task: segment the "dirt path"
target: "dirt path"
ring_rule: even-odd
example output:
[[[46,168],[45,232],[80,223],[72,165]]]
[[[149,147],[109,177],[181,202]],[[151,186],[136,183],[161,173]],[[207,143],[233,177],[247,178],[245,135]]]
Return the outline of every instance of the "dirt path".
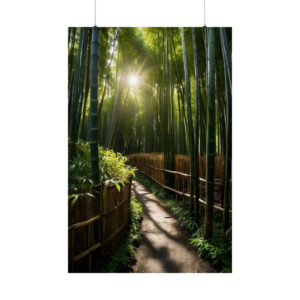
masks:
[[[178,220],[164,208],[162,201],[155,196],[142,185],[133,180],[132,187],[133,195],[143,204],[144,218],[142,224],[141,230],[143,234],[143,241],[137,251],[136,257],[137,262],[133,267],[133,272],[144,273],[200,273],[215,272],[212,266],[206,261],[200,258],[189,243],[187,235],[180,228]]]

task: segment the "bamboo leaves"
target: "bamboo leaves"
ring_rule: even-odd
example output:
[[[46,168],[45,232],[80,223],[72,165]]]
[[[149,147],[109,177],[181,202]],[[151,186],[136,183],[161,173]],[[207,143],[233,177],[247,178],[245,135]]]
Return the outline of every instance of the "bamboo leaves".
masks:
[[[173,171],[177,168],[175,156],[189,154],[190,164],[185,167],[184,173],[191,173],[191,183],[183,187],[191,195],[190,202],[191,217],[195,216],[197,223],[205,223],[205,236],[209,239],[212,235],[212,205],[219,199],[215,197],[216,190],[214,186],[214,158],[216,153],[224,165],[222,171],[215,176],[223,182],[222,200],[224,205],[224,233],[230,226],[229,212],[231,193],[231,130],[232,108],[231,31],[222,27],[218,30],[211,28],[97,28],[99,36],[95,35],[95,28],[69,28],[68,45],[69,50],[68,79],[69,116],[70,158],[76,157],[76,145],[78,138],[91,141],[91,161],[96,162],[96,144],[124,154],[144,152],[157,152],[163,154],[164,160],[162,167]],[[201,211],[200,215],[198,198],[204,199],[205,196],[208,203],[205,214]],[[166,184],[171,187],[176,184],[174,175],[163,176]],[[199,182],[198,177],[207,178],[206,190],[202,189],[199,196]],[[128,78],[134,74],[140,81],[136,87],[129,84]],[[95,163],[93,170],[94,178],[101,176],[101,170],[97,170]]]

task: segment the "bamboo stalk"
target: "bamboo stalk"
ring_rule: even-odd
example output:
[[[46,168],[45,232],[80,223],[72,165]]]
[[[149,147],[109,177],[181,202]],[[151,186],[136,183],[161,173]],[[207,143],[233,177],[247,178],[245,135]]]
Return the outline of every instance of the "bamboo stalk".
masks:
[[[80,228],[84,226],[86,226],[96,221],[101,218],[101,215],[98,215],[88,220],[74,224],[70,226],[69,226],[68,230],[70,231]]]
[[[199,78],[198,61],[197,48],[196,43],[195,28],[192,28],[192,35],[194,60],[195,78],[195,107],[196,105],[195,112],[196,116],[195,137],[195,150],[194,154],[195,156],[194,161],[195,159],[194,170],[195,174],[194,178],[195,192],[196,199],[200,197],[199,182],[198,183],[197,178],[199,175],[199,150],[200,142],[199,138],[200,132],[200,93]],[[196,200],[195,208],[196,212],[195,215],[196,221],[198,225],[200,224],[199,211],[199,204]]]
[[[77,54],[76,70],[75,74],[74,87],[72,103],[72,109],[70,123],[70,132],[71,142],[71,157],[70,155],[71,160],[75,158],[77,154],[76,141],[77,143],[76,136],[76,123],[77,111],[79,102],[79,98],[78,96],[80,92],[80,66],[82,51],[83,41],[83,37],[85,33],[85,32],[82,27],[81,29],[80,27],[80,37],[78,49]]]
[[[109,242],[123,229],[124,229],[127,224],[124,224],[122,225],[112,234],[103,242],[103,245],[107,244]]]
[[[191,195],[190,200],[190,213],[193,214],[195,210],[195,208],[193,204],[193,197],[195,193],[195,184],[196,180],[195,167],[195,150],[194,129],[192,117],[191,101],[190,88],[190,82],[188,65],[186,49],[184,32],[184,28],[182,26],[181,31],[182,50],[183,54],[183,60],[185,76],[185,84],[186,100],[188,117],[189,137],[189,144],[190,166],[190,172],[192,180],[190,181],[191,185],[190,191]]]
[[[99,36],[98,29],[95,25],[92,30],[91,58],[91,72],[90,89],[91,93],[90,98],[90,117],[89,115],[90,121],[90,147],[91,151],[92,173],[92,178],[95,184],[99,184],[99,166],[98,143],[98,111],[97,113],[98,107],[97,103],[98,101],[98,69],[99,47]]]
[[[91,272],[92,266],[91,255],[93,251],[97,250],[103,245],[107,244],[109,242],[123,229],[127,226],[128,218],[122,219],[125,222],[116,228],[116,230],[102,242],[97,242],[99,243],[93,245],[92,234],[92,225],[95,221],[103,219],[102,216],[105,216],[117,210],[122,212],[124,208],[120,208],[126,203],[130,204],[129,203],[131,192],[131,188],[130,190],[132,178],[131,176],[127,185],[128,187],[128,193],[124,195],[127,197],[116,206],[108,212],[105,212],[106,206],[105,204],[103,210],[104,213],[102,215],[98,215],[88,220],[74,224],[68,228],[70,232],[70,271],[73,272],[74,268],[74,264],[83,258],[88,256],[88,268]],[[75,256],[74,253],[74,240],[75,230],[83,227],[84,226],[88,226],[88,247],[90,247],[79,254]],[[128,207],[127,205],[125,212],[127,215]],[[104,237],[102,231],[102,238]],[[116,188],[113,185],[112,188]],[[105,226],[104,229],[105,231]]]
[[[214,28],[209,28],[208,31],[209,35],[208,36],[209,41],[208,46],[208,62],[207,66],[208,86],[208,127],[207,140],[206,163],[206,200],[207,204],[205,208],[204,235],[205,239],[211,238],[213,233],[212,231],[213,227],[213,212],[214,190],[214,170],[215,146],[215,80],[215,39]]]
[[[232,104],[231,75],[232,77],[231,70],[231,61],[227,39],[226,34],[225,28],[221,28],[220,32],[222,47],[222,51],[224,63],[225,87],[225,92],[227,100],[226,105],[227,122],[226,127],[226,150],[224,180],[224,203],[223,226],[223,230],[224,236],[229,228],[229,194],[231,174],[231,167],[232,145]]]
[[[70,267],[70,272],[73,272],[74,270],[74,266],[73,259],[75,252],[74,254],[75,246],[74,235],[75,235],[73,230],[69,233],[70,241],[70,256],[69,258],[71,262]]]
[[[96,250],[102,246],[102,243],[98,243],[94,245],[90,248],[82,252],[74,257],[73,257],[72,261],[73,263],[77,262],[83,258],[88,255],[92,252]]]
[[[91,224],[89,224],[88,227],[88,246],[90,250],[91,247]],[[91,271],[91,251],[89,251],[88,258],[88,269],[90,273]]]

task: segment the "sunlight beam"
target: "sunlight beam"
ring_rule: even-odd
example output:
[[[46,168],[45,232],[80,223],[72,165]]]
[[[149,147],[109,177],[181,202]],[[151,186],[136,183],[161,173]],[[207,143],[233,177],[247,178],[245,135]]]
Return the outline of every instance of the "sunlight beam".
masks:
[[[139,78],[135,75],[130,75],[128,80],[130,85],[133,86],[134,86],[138,85],[139,81]]]

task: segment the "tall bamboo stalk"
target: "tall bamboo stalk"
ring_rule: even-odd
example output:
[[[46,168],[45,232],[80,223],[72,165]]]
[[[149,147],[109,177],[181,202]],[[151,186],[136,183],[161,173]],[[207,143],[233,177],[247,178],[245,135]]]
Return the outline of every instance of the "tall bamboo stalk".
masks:
[[[166,95],[164,104],[165,106],[165,113],[164,117],[166,120],[165,134],[166,138],[165,159],[166,163],[165,165],[167,169],[173,169],[174,165],[173,163],[174,155],[174,151],[172,148],[173,144],[172,139],[172,130],[171,126],[172,122],[172,115],[170,111],[171,103],[169,103],[173,100],[170,98],[170,81],[169,58],[169,39],[168,28],[166,28],[166,33],[165,37],[166,41],[165,62],[166,70]],[[173,183],[171,174],[166,173],[166,181],[167,185],[173,187]]]
[[[79,45],[77,53],[77,58],[76,67],[75,78],[73,95],[72,106],[72,113],[70,123],[71,121],[70,127],[71,147],[71,161],[76,155],[76,141],[77,143],[76,134],[76,124],[77,110],[79,99],[78,94],[79,96],[80,90],[80,66],[82,50],[83,40],[84,33],[83,28],[80,28],[80,36]]]
[[[89,127],[90,135],[90,142],[91,156],[92,174],[92,178],[95,184],[99,184],[99,166],[98,143],[98,110],[97,112],[98,106],[98,70],[99,48],[99,34],[98,29],[95,25],[92,30],[91,58],[91,77],[90,88],[91,92],[90,101],[90,129]]]
[[[76,142],[78,139],[79,129],[81,116],[82,112],[83,99],[84,93],[83,94],[84,88],[83,90],[84,85],[85,67],[86,67],[85,60],[87,52],[88,36],[88,28],[84,28],[83,44],[82,51],[80,66],[80,75],[79,90],[78,97],[79,101],[77,110],[76,123],[75,133],[76,137]]]
[[[171,86],[170,107],[170,169],[173,170],[175,169],[175,162],[176,144],[175,123],[175,113],[174,92],[174,80],[173,69],[174,71],[173,64],[173,58],[172,47],[170,46],[170,69]],[[171,185],[174,186],[174,176],[172,176],[171,179]],[[171,36],[169,36],[169,46],[170,44],[171,46]],[[172,34],[172,29],[170,31]]]
[[[215,131],[215,39],[214,28],[208,28],[208,60],[207,64],[208,88],[208,127],[207,140],[206,163],[206,200],[205,215],[204,234],[204,238],[207,239],[212,237],[213,215],[214,189],[214,169],[215,147],[215,138],[216,140]]]
[[[194,178],[195,182],[194,184],[195,186],[195,203],[196,215],[195,213],[196,220],[199,224],[199,203],[198,199],[200,198],[200,193],[198,177],[199,175],[199,145],[200,139],[199,141],[200,119],[200,97],[199,76],[198,63],[197,48],[196,43],[195,28],[192,28],[193,51],[195,75],[195,104],[196,108],[195,110],[196,116],[195,137],[195,174]]]
[[[193,198],[195,194],[195,159],[194,161],[195,155],[195,149],[194,134],[192,116],[191,102],[190,89],[190,82],[188,66],[186,51],[185,39],[184,34],[184,29],[182,26],[181,31],[182,48],[183,54],[183,60],[185,76],[185,88],[186,96],[187,110],[188,116],[189,138],[189,146],[190,166],[191,182],[190,203],[190,212],[194,211],[193,210]]]
[[[80,132],[80,138],[82,139],[84,138],[85,128],[86,109],[88,94],[89,94],[90,82],[90,67],[91,49],[91,30],[89,27],[88,36],[88,50],[87,54],[88,56],[86,70],[86,80],[84,94],[84,103],[82,115],[82,120]]]
[[[225,66],[225,70],[227,73],[227,75],[230,92],[232,91],[232,67],[230,54],[229,47],[226,34],[225,28],[220,28],[220,32],[223,55],[224,62]]]
[[[187,152],[186,137],[186,133],[187,123],[185,110],[184,95],[184,89],[181,78],[177,61],[176,54],[176,50],[174,41],[173,36],[171,31],[171,39],[173,47],[175,64],[177,80],[177,92],[179,93],[178,97],[180,97],[177,99],[181,99],[182,114],[183,118],[183,122],[184,123],[180,122],[181,125],[180,128],[182,144],[182,148],[181,152],[182,154],[186,154]]]
[[[223,218],[223,230],[224,236],[229,227],[229,196],[231,173],[231,168],[232,146],[232,104],[231,81],[231,60],[227,38],[225,28],[220,28],[220,34],[222,47],[222,51],[224,63],[225,91],[226,96],[227,100],[226,105],[226,113],[227,117],[226,121],[226,150],[224,182],[224,202],[223,207],[224,205]]]
[[[156,147],[157,145],[156,151],[159,151],[160,149],[158,145],[161,140],[160,119],[161,114],[160,105],[160,99],[161,101],[160,94],[160,52],[160,43],[159,36],[160,36],[159,32],[159,28],[157,28],[157,115],[156,128],[157,132],[156,137],[157,135],[157,140]]]
[[[73,65],[74,49],[76,33],[76,27],[72,28],[70,28],[71,32],[70,30],[71,40],[71,46],[70,48],[68,60],[69,64],[68,69],[69,79],[70,81],[70,75],[72,71]]]
[[[111,65],[116,47],[116,43],[118,32],[118,27],[115,31],[114,38],[113,36],[113,41],[112,46],[113,44],[113,50],[110,57],[108,67],[107,65],[106,71],[104,83],[104,88],[101,99],[99,105],[98,111],[99,115],[99,119],[100,118],[102,107],[106,91],[108,83],[108,77]],[[109,44],[108,45],[109,47]]]

